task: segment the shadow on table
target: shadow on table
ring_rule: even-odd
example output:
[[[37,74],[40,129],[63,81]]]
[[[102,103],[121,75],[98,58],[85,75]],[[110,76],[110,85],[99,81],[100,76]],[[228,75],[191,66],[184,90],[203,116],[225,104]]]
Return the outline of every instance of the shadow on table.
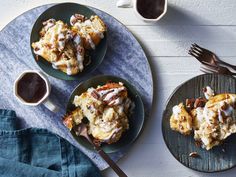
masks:
[[[195,11],[193,12],[182,8],[177,6],[169,5],[167,14],[159,21],[154,24],[152,22],[150,29],[154,33],[158,33],[162,34],[163,45],[167,48],[169,44],[172,51],[168,56],[174,56],[175,54],[184,56],[188,56],[187,51],[192,43],[197,43],[215,52],[220,56],[235,56],[235,48],[231,41],[235,38],[235,34],[232,29],[227,27],[221,26],[214,26],[215,23],[199,15],[200,12]],[[161,51],[162,54],[166,54],[166,52]],[[156,50],[156,47],[152,48]]]
[[[191,26],[203,26],[203,24],[210,24],[210,22],[206,22],[208,21],[199,16],[196,12],[190,12],[185,9],[181,9],[181,8],[171,5],[168,6],[168,11],[164,17],[154,25],[159,30],[163,30],[166,34],[166,36],[170,37],[174,40],[179,41],[180,39],[180,35],[182,36],[182,40],[186,38],[185,37],[189,40],[189,37],[191,40],[191,36],[196,36],[200,35],[202,40],[203,39],[207,39],[212,40],[210,39],[215,39],[216,36],[207,28],[203,27],[199,28],[191,28]],[[181,29],[182,31],[181,35],[180,32],[180,29],[176,29],[177,25],[182,25]],[[190,46],[191,43],[196,42],[196,41],[185,41],[190,44],[186,44]]]
[[[172,5],[168,5],[168,10],[167,12],[162,19],[161,19],[155,24],[158,26],[167,25],[171,24],[172,25],[196,25],[194,26],[199,25],[206,24],[206,20],[201,18],[197,15],[197,11],[196,13],[191,13],[185,9],[175,6]],[[203,23],[204,21],[205,23]]]

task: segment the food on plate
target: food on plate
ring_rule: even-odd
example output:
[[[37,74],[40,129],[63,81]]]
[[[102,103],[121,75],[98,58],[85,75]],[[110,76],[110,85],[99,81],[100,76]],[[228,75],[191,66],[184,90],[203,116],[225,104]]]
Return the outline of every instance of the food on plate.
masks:
[[[88,134],[92,136],[96,142],[106,143],[110,144],[118,141],[121,137],[124,132],[129,129],[129,120],[128,118],[134,106],[134,105],[130,98],[129,99],[127,88],[121,83],[116,83],[108,83],[102,86],[98,86],[97,88],[89,88],[87,91],[75,96],[73,103],[75,105],[76,109],[68,114],[64,118],[64,123],[70,130],[73,129],[76,131],[76,125],[79,125],[82,121],[85,116],[88,121]]]
[[[85,62],[86,57],[88,58],[88,49],[94,49],[100,42],[104,36],[105,30],[106,32],[106,27],[102,20],[97,16],[91,16],[90,19],[86,19],[82,14],[76,14],[71,17],[70,22],[72,26],[68,26],[67,24],[60,20],[50,19],[44,22],[43,21],[43,26],[40,32],[40,37],[39,41],[33,42],[32,46],[34,53],[38,56],[40,56],[52,64],[52,68],[60,70],[68,75],[74,75],[78,73],[83,71],[85,66],[91,62]]]
[[[84,50],[82,45],[81,44],[77,44],[76,48],[72,41],[73,37],[72,32],[66,24],[61,21],[57,21],[53,19],[50,19],[43,23],[44,26],[40,32],[40,36],[41,36],[39,41],[32,43],[32,46],[36,55],[40,55],[41,56],[46,60],[51,63],[53,68],[55,69],[59,69],[64,72],[68,75],[73,75],[83,70],[83,66],[82,68],[83,63],[81,61],[84,57]]]
[[[204,147],[208,150],[217,145],[221,144],[224,139],[225,139],[232,134],[236,132],[235,112],[236,96],[235,94],[220,94],[213,97],[211,97],[204,107],[203,111],[198,114],[197,117],[200,121],[200,126],[195,130],[194,135],[194,139],[203,143]],[[198,117],[203,117],[203,119],[202,119]]]
[[[67,128],[71,130],[74,126],[80,124],[83,118],[83,113],[81,109],[79,108],[77,108],[71,112],[69,112],[71,113],[65,116],[63,121],[64,125],[66,125]]]
[[[192,118],[189,114],[184,107],[183,103],[180,103],[180,104],[173,107],[173,113],[170,119],[170,127],[174,130],[178,131],[183,134],[186,135],[190,134],[192,130]]]
[[[173,107],[173,111],[172,115],[170,119],[170,127],[174,130],[180,132],[181,134],[188,135],[192,132],[194,133],[194,138],[196,142],[200,142],[203,148],[209,150],[215,146],[220,145],[227,137],[236,132],[236,94],[224,93],[215,95],[213,90],[209,86],[203,89],[206,99],[202,98],[192,99],[188,99],[186,102],[186,107],[188,111],[185,111],[185,107],[182,103]],[[186,119],[185,118],[183,122],[183,114],[185,117],[190,116],[191,118]],[[173,121],[175,117],[175,122],[177,122],[176,126],[173,126]],[[189,126],[187,130],[186,124]],[[191,120],[191,122],[187,121]]]
[[[104,37],[104,32],[106,31],[106,27],[104,23],[97,15],[93,16],[92,16],[88,19],[86,19],[83,15],[77,14],[71,15],[70,22],[72,26],[72,30],[77,34],[81,36],[83,44],[86,49],[95,49],[96,47]]]
[[[211,87],[207,86],[204,88],[203,87],[203,92],[206,99],[208,99],[214,96],[215,94],[214,95],[214,90],[211,89]]]

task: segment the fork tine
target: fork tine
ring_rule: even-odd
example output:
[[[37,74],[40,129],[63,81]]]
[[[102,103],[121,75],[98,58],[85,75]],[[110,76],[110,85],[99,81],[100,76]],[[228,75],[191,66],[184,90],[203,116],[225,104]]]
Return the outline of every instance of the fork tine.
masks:
[[[211,53],[212,55],[212,52],[207,49],[206,49],[202,47],[201,47],[195,43],[195,46],[202,50],[204,52]]]
[[[200,67],[200,71],[204,72],[205,73],[209,73],[210,71],[205,69],[205,68]]]
[[[200,67],[200,71],[202,71],[204,73],[212,73],[214,72],[201,68]]]
[[[194,43],[191,45],[199,48],[201,47],[198,45],[199,44]]]
[[[196,48],[190,47],[189,51],[192,52],[194,52],[199,55],[201,53],[199,52],[195,49]]]
[[[198,55],[202,57],[204,55],[204,51],[203,51],[200,49],[196,47],[191,46],[193,47],[189,48],[193,51],[196,51],[194,52],[198,53]]]
[[[194,50],[190,49],[190,51],[189,51],[192,55],[193,56],[196,58],[200,59],[200,57],[201,53],[199,53]]]
[[[202,48],[200,48],[195,42],[194,45],[193,43],[191,47],[194,48],[200,52],[202,52]]]
[[[200,70],[210,73],[210,72],[214,72],[214,70],[210,68],[209,69],[206,65],[202,64],[200,66]]]
[[[202,52],[203,51],[198,48],[193,46],[190,48],[190,49],[197,52],[201,54]]]
[[[212,72],[218,72],[218,70],[216,68],[208,66],[204,64],[203,65],[202,63],[201,68]]]
[[[195,58],[198,58],[198,55],[194,53],[191,51],[190,51],[187,53]]]
[[[198,44],[194,43],[193,46],[199,48],[200,50],[204,50],[204,48],[200,47]]]
[[[217,67],[215,67],[211,65],[208,64],[208,63],[204,63],[200,66],[207,69],[209,69],[217,71]]]

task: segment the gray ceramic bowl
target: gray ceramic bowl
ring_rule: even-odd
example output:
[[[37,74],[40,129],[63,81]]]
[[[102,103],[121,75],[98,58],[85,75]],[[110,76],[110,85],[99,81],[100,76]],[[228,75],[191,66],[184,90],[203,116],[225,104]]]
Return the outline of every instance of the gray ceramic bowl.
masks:
[[[66,80],[79,80],[81,79],[93,71],[101,64],[104,57],[106,53],[107,47],[107,34],[104,35],[104,37],[95,50],[90,50],[92,51],[88,54],[91,56],[91,63],[87,66],[86,66],[82,72],[75,75],[68,75],[65,73],[59,70],[53,69],[50,63],[46,61],[46,60],[39,56],[39,60],[36,60],[36,56],[33,51],[33,49],[31,46],[32,43],[39,40],[40,36],[39,37],[39,33],[42,28],[42,22],[43,22],[51,18],[53,18],[57,20],[61,20],[69,25],[71,23],[69,22],[71,15],[72,15],[76,13],[80,13],[84,15],[89,18],[90,16],[95,15],[96,15],[92,10],[85,6],[79,4],[73,3],[62,3],[56,5],[49,8],[40,15],[33,26],[30,39],[30,45],[32,53],[36,62],[43,71],[45,72],[49,75],[59,79]]]
[[[193,98],[204,97],[201,89],[209,85],[217,94],[222,93],[236,93],[236,79],[233,77],[225,75],[213,74],[205,74],[193,78],[184,83],[178,87],[176,89],[173,93],[168,100],[166,107],[163,113],[162,126],[162,131],[165,142],[169,150],[176,159],[185,166],[197,171],[206,172],[214,172],[226,170],[236,166],[236,135],[234,134],[227,138],[223,144],[215,147],[208,151],[200,147],[197,147],[193,138],[193,135],[185,136],[175,131],[171,130],[169,121],[172,111],[173,106],[181,102],[185,102],[186,98]],[[189,157],[190,152],[197,152],[200,156],[197,158]]]
[[[88,88],[92,87],[96,87],[99,85],[103,85],[110,81],[117,82],[122,82],[128,90],[128,92],[129,96],[134,103],[135,107],[133,112],[129,118],[129,120],[130,128],[124,133],[119,141],[115,143],[111,144],[107,144],[103,143],[101,147],[106,153],[110,153],[118,151],[122,148],[126,147],[126,146],[131,144],[137,138],[140,133],[143,126],[145,114],[144,116],[144,108],[143,103],[139,94],[135,88],[127,81],[121,78],[115,76],[107,75],[100,75],[102,76],[97,76],[90,79],[80,84],[75,88],[70,97],[67,106],[67,113],[70,112],[75,109],[75,107],[72,103],[74,99],[75,95],[79,95],[86,91],[87,91]],[[74,131],[72,130],[71,132],[74,137],[77,141],[79,143],[89,149],[93,150],[93,147],[89,144],[87,140],[82,137],[80,137],[76,136]]]

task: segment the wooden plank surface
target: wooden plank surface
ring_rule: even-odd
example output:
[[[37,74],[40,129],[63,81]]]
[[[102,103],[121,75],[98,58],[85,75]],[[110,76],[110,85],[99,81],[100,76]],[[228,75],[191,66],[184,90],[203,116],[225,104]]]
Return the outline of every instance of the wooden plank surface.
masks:
[[[162,19],[158,25],[166,25],[168,24],[179,25],[236,25],[236,19],[233,15],[235,12],[236,5],[234,0],[177,0],[168,0],[168,8],[167,15]],[[116,8],[116,0],[109,0],[111,1],[103,0],[70,0],[71,2],[75,2],[89,5],[103,10],[112,15],[118,19],[126,25],[150,25],[150,23],[146,23],[136,18],[135,14],[133,9],[127,8],[124,9],[120,8]],[[57,2],[69,2],[66,0],[39,0],[35,1],[27,0],[12,0],[4,1],[2,0],[1,3],[2,10],[1,15],[1,19],[4,20],[0,22],[2,28],[7,20],[8,19],[12,19],[16,16],[23,12],[32,8],[33,7],[48,3]]]
[[[235,48],[236,44],[236,26],[191,26],[181,25],[177,26],[173,25],[160,26],[156,25],[157,26],[129,26],[129,28],[138,39],[140,39],[145,48],[150,56],[188,56],[187,51],[189,48],[190,44],[195,42],[204,47],[208,48],[213,51],[214,51],[220,56],[236,56],[236,52]]]
[[[168,0],[168,10],[166,16],[159,22],[155,24],[150,23],[146,23],[136,18],[133,9],[128,8],[124,9],[115,7],[116,0],[72,0],[72,2],[87,4],[103,10],[112,15],[126,25],[134,34],[142,44],[148,56],[153,73],[155,89],[154,94],[154,104],[151,118],[146,124],[143,133],[127,155],[118,164],[126,171],[129,176],[142,177],[170,177],[174,176],[179,177],[192,177],[203,176],[222,177],[220,176],[235,177],[236,169],[220,173],[208,174],[196,172],[188,169],[175,160],[169,152],[164,143],[161,132],[161,117],[165,102],[175,87],[194,76],[202,73],[199,70],[199,63],[187,54],[187,50],[192,42],[196,42],[201,45],[214,51],[223,59],[233,64],[236,64],[236,0]],[[66,2],[66,0],[39,0],[35,1],[27,0],[10,0],[6,1],[0,1],[0,9],[1,13],[0,20],[0,29],[2,28],[14,18],[29,9],[43,4],[57,2]],[[110,168],[103,172],[104,176],[116,177]]]

